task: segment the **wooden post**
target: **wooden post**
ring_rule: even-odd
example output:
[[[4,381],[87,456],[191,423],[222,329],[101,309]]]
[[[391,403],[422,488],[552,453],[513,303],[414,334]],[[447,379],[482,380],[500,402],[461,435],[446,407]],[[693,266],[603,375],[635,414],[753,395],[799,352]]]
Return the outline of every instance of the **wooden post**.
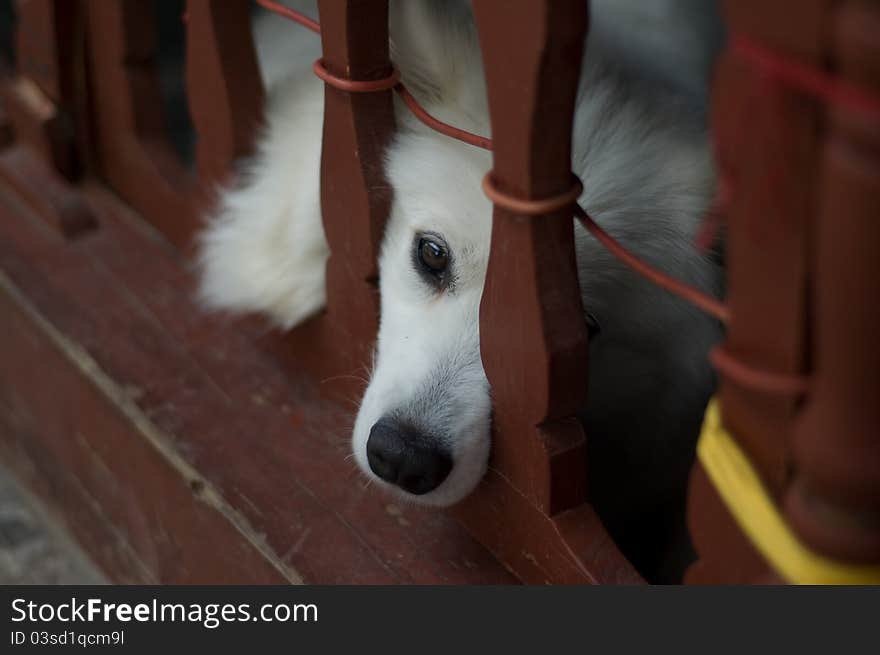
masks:
[[[480,491],[465,501],[457,512],[468,527],[524,580],[531,582],[632,582],[640,580],[613,545],[586,500],[586,440],[575,414],[586,402],[587,370],[587,333],[576,271],[572,210],[568,208],[537,216],[522,215],[495,205],[491,253],[481,310],[481,352],[494,399],[494,442],[491,469]],[[518,1],[503,4],[481,1],[474,3],[487,79],[494,151],[494,182],[499,190],[521,199],[545,199],[571,190],[571,130],[587,21],[587,6],[582,0]]]
[[[18,4],[18,20],[16,44],[18,70],[2,81],[2,92],[5,114],[11,125],[15,143],[0,156],[0,173],[49,224],[69,239],[86,232],[97,225],[93,213],[76,195],[71,185],[80,178],[83,168],[86,117],[83,108],[85,101],[85,84],[82,4],[77,0],[26,0]]]
[[[821,196],[815,217],[815,245],[812,260],[813,279],[811,341],[812,381],[810,398],[796,424],[792,444],[794,478],[784,500],[790,522],[806,543],[823,554],[846,561],[880,564],[880,339],[880,259],[876,256],[880,245],[880,118],[842,107],[830,107],[828,130],[821,162]],[[830,18],[832,54],[838,76],[880,98],[880,5],[851,1],[840,4]]]
[[[305,366],[323,379],[332,379],[331,394],[352,397],[364,391],[360,378],[369,362],[378,326],[377,260],[385,222],[391,206],[391,191],[385,179],[383,155],[395,127],[392,90],[364,93],[350,93],[325,84],[321,184],[321,206],[325,233],[330,252],[326,270],[327,303],[324,314],[293,332],[289,341],[297,367]],[[374,80],[386,78],[392,72],[388,46],[388,0],[319,0],[324,65],[331,74],[351,80]]]
[[[109,185],[136,210],[177,245],[185,246],[198,223],[197,207],[193,200],[195,182],[191,174],[178,159],[168,140],[155,61],[155,9],[152,1],[120,0],[112,2],[89,0],[88,12],[98,168]]]
[[[197,161],[199,181],[202,186],[213,186],[223,182],[235,160],[251,153],[257,128],[262,118],[264,94],[255,53],[249,11],[251,3],[247,0],[189,0],[187,7],[187,82],[189,105],[198,138]]]
[[[6,88],[3,95],[18,138],[25,141],[56,170],[70,180],[77,179],[81,169],[75,136],[74,114],[78,95],[82,94],[83,70],[76,65],[82,63],[82,8],[79,1],[67,2],[56,0],[26,0],[18,4],[18,21],[16,37],[17,69],[15,78]]]
[[[803,375],[807,369],[807,291],[811,217],[816,199],[816,164],[820,146],[818,135],[822,112],[818,103],[777,83],[728,48],[716,72],[713,99],[712,127],[716,142],[716,156],[731,191],[727,220],[727,301],[732,314],[723,351],[750,367],[784,375]],[[721,373],[720,395],[725,425],[735,435],[777,500],[786,482],[786,455],[800,396],[793,393],[765,393]],[[689,571],[688,582],[745,582],[766,576],[766,565],[738,530],[698,463],[690,485],[690,529],[701,560]],[[730,35],[743,34],[812,66],[821,63],[820,45],[827,0],[803,1],[794,16],[787,2],[731,1],[724,4]]]
[[[198,176],[192,174],[177,157],[168,139],[156,66],[155,0],[122,0],[111,2],[88,0],[89,28],[98,161],[99,169],[111,187],[178,246],[188,246],[217,184],[223,181],[233,160],[249,153],[262,110],[263,93],[253,45],[247,0],[228,1],[193,0],[188,4],[187,91],[198,140],[197,150]]]
[[[732,195],[728,225],[728,299],[732,315],[725,351],[747,365],[770,372],[806,377],[806,393],[759,391],[722,372],[721,397],[724,423],[748,454],[789,523],[806,545],[821,553],[849,561],[880,562],[880,418],[877,407],[879,353],[875,337],[880,321],[874,299],[880,291],[875,253],[880,241],[876,218],[880,210],[877,119],[801,92],[731,51],[721,65],[715,88],[714,119],[721,168],[728,173]],[[792,12],[790,3],[731,0],[725,7],[734,42],[741,35],[807,67],[835,75],[875,93],[880,87],[880,51],[875,40],[880,21],[877,5],[811,0]],[[699,464],[692,478],[689,514],[700,561],[689,571],[688,582],[733,583],[768,581],[774,574],[737,528]]]

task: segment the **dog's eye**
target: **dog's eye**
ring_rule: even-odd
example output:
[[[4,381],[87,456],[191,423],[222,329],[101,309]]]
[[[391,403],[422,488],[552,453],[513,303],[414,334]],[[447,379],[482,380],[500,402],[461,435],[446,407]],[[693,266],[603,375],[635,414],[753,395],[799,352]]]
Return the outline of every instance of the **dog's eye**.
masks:
[[[454,259],[451,251],[443,237],[438,234],[430,232],[415,233],[411,251],[412,265],[415,271],[426,285],[435,291],[444,292],[451,292],[455,284],[454,265]]]
[[[445,247],[430,237],[422,237],[418,243],[418,258],[421,265],[434,274],[441,274],[446,270],[448,263],[448,254]]]

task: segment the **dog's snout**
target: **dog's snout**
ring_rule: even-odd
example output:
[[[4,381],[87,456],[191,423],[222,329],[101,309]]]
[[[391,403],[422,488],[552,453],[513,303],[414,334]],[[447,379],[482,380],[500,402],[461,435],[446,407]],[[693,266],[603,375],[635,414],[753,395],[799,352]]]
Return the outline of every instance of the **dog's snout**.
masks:
[[[448,475],[452,467],[452,460],[440,446],[424,436],[392,419],[383,418],[372,427],[367,444],[367,457],[370,468],[378,477],[415,495],[425,494],[439,486]]]

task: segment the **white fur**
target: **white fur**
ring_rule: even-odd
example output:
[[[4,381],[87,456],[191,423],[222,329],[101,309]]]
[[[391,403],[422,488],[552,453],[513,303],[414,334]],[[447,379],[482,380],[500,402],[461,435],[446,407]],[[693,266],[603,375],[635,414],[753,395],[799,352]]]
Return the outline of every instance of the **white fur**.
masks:
[[[446,481],[417,501],[447,506],[471,492],[485,471],[489,451],[490,389],[480,361],[478,312],[490,247],[491,205],[479,189],[482,176],[491,166],[490,154],[429,131],[397,106],[399,132],[387,156],[387,176],[395,191],[380,260],[381,322],[374,369],[356,421],[352,441],[355,457],[367,475],[366,444],[372,424],[393,411],[452,449],[454,467]],[[582,203],[602,225],[637,254],[676,276],[713,292],[719,287],[718,271],[689,245],[712,192],[713,170],[701,117],[668,91],[621,76],[607,65],[598,39],[589,52],[576,114],[573,167],[586,184]],[[276,87],[259,151],[238,186],[223,193],[221,207],[204,231],[200,247],[201,298],[209,308],[265,314],[287,329],[323,307],[324,265],[327,255],[318,202],[323,86],[310,75],[310,57],[291,63],[294,76]],[[577,225],[578,264],[585,307],[599,319],[603,333],[590,345],[591,394],[585,417],[593,432],[627,444],[650,460],[663,457],[700,412],[712,380],[704,355],[720,333],[717,324],[629,272]],[[484,85],[475,36],[459,5],[392,2],[392,49],[404,80],[435,116],[465,129],[489,134]],[[427,287],[412,266],[414,235],[424,231],[441,234],[451,249],[455,283],[443,294]],[[667,482],[662,471],[656,489],[661,494]],[[639,504],[622,493],[621,505]],[[274,86],[277,66],[266,76]]]
[[[202,270],[200,296],[206,306],[237,312],[260,312],[271,316],[281,327],[290,328],[320,309],[325,303],[324,266],[328,253],[320,221],[319,168],[323,106],[320,83],[308,75],[279,89],[270,106],[268,125],[260,141],[259,151],[251,166],[244,171],[239,187],[222,194],[219,210],[202,236],[199,255]]]

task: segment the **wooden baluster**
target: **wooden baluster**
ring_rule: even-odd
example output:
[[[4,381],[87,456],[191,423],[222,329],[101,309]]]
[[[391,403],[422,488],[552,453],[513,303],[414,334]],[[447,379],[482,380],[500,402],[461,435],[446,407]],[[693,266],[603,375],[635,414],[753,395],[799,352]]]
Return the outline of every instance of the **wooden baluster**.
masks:
[[[524,580],[531,582],[631,582],[639,579],[615,548],[590,507],[586,503],[586,467],[585,438],[575,413],[585,405],[587,376],[587,334],[576,271],[572,210],[566,209],[539,216],[523,216],[496,206],[494,211],[491,255],[481,309],[481,351],[494,398],[494,438],[492,467],[481,489],[456,510],[467,526]],[[519,1],[504,3],[474,2],[487,78],[494,150],[494,176],[498,188],[519,198],[542,199],[571,189],[571,130],[587,21],[587,7],[583,0]]]
[[[392,90],[366,93],[349,93],[325,85],[322,159],[321,164],[321,204],[324,228],[330,251],[326,269],[327,311],[315,320],[295,331],[289,341],[298,366],[305,366],[323,378],[333,378],[333,384],[325,390],[351,398],[363,391],[362,383],[351,376],[361,374],[369,361],[378,326],[377,259],[385,221],[390,210],[391,192],[384,176],[384,152],[394,129]],[[388,0],[319,0],[323,58],[329,73],[340,77],[357,80],[383,79],[391,73],[388,44]]]
[[[818,132],[822,116],[821,104],[776,82],[735,55],[727,53],[721,65],[713,106],[713,124],[721,169],[727,173],[732,192],[728,218],[727,245],[728,301],[732,315],[723,349],[750,366],[776,373],[799,375],[806,371],[806,337],[807,261],[810,219],[816,200],[814,184],[819,147]],[[785,454],[799,397],[792,395],[774,395],[748,389],[722,375],[721,394],[726,426],[737,436],[775,495],[782,489],[786,475]],[[810,0],[799,5],[797,21],[792,19],[789,2],[726,2],[729,29],[735,34],[743,34],[812,66],[822,63],[820,47],[826,0]]]
[[[717,70],[713,95],[713,125],[719,169],[725,172],[731,192],[727,221],[727,258],[728,302],[732,315],[723,349],[747,365],[770,372],[797,376],[809,373],[808,291],[813,217],[818,197],[818,161],[821,150],[822,103],[782,85],[729,50]],[[747,387],[721,373],[720,394],[724,423],[748,455],[776,500],[780,501],[789,477],[789,450],[794,424],[804,398],[798,393],[768,393]],[[696,583],[767,581],[770,574],[766,564],[736,526],[699,463],[694,467],[689,498],[690,528],[700,559],[690,570],[686,581]],[[790,3],[752,0],[729,0],[724,7],[731,36],[743,35],[808,65],[821,67],[829,1],[806,0],[793,13]]]
[[[187,85],[190,110],[198,137],[197,162],[199,181],[202,186],[213,186],[223,181],[235,159],[250,154],[254,143],[255,132],[262,117],[264,94],[256,58],[250,19],[251,0],[189,0],[187,7]]]
[[[153,0],[89,0],[88,12],[98,163],[101,173],[114,190],[177,245],[186,245],[199,222],[194,178],[178,159],[168,140],[155,58],[156,43],[155,8]]]
[[[18,22],[16,38],[17,66],[17,77],[4,96],[19,139],[24,140],[59,172],[69,179],[75,179],[80,171],[76,150],[73,113],[75,108],[78,78],[75,63],[82,58],[76,55],[77,30],[81,28],[81,7],[79,2],[60,2],[56,0],[26,0],[18,5]]]
[[[818,149],[817,130],[821,115],[818,104],[782,87],[729,51],[717,70],[713,100],[713,123],[720,169],[728,176],[732,195],[728,210],[727,249],[728,301],[732,315],[724,350],[751,366],[780,374],[805,374],[807,266],[810,218]],[[786,451],[799,398],[792,394],[767,394],[747,388],[721,375],[720,394],[725,424],[740,442],[775,496],[780,494],[786,478]],[[698,463],[690,483],[690,529],[701,560],[690,569],[687,582],[744,582],[762,579],[768,574],[766,564],[740,532]],[[731,34],[743,34],[811,64],[818,63],[826,0],[809,0],[799,10],[795,21],[786,2],[727,1],[724,8]]]
[[[0,173],[47,222],[68,238],[91,230],[96,224],[93,214],[70,186],[82,174],[86,119],[80,108],[85,100],[82,5],[78,0],[26,0],[19,3],[16,45],[18,70],[2,84],[2,94],[6,116],[12,128],[15,144],[0,156]]]
[[[495,420],[502,437],[494,450],[495,464],[542,509],[552,514],[580,503],[585,495],[585,472],[578,469],[572,487],[555,490],[551,484],[553,457],[548,448],[559,428],[547,422],[572,417],[586,402],[587,336],[576,273],[571,209],[564,209],[549,215],[528,217],[495,207],[491,255],[481,310],[482,355],[495,400]],[[522,2],[505,9],[505,19],[501,21],[497,10],[479,2],[476,7],[489,91],[494,151],[494,178],[502,189],[520,198],[542,198],[561,194],[571,187],[571,129],[586,20],[583,3],[575,1],[547,4]],[[584,460],[583,439],[579,429],[568,429],[563,441],[571,441],[558,455]],[[544,424],[544,434],[537,438],[529,428]],[[546,77],[554,76],[554,93],[549,92]]]
[[[57,101],[62,97],[62,86],[69,95],[72,85],[70,72],[65,65],[73,40],[72,28],[77,2],[60,2],[56,0],[22,0],[16,4],[18,22],[15,36],[16,64],[18,73],[29,78],[51,99]]]
[[[812,393],[797,424],[792,445],[794,478],[784,503],[791,523],[806,543],[821,553],[846,561],[880,564],[880,340],[880,307],[877,302],[880,294],[880,164],[880,121],[841,107],[832,108],[821,170],[822,192],[815,228],[812,353],[814,367]],[[835,12],[832,56],[837,74],[851,83],[880,96],[880,5],[851,1],[840,4]]]
[[[89,1],[89,22],[100,169],[112,187],[177,245],[187,246],[218,183],[223,182],[234,159],[250,153],[256,128],[262,115],[263,91],[254,49],[249,12],[250,3],[245,0],[224,3],[217,0],[191,0],[188,5],[187,42],[187,92],[197,139],[197,178],[182,164],[171,146],[163,112],[156,60],[155,0],[121,0],[115,2]]]

